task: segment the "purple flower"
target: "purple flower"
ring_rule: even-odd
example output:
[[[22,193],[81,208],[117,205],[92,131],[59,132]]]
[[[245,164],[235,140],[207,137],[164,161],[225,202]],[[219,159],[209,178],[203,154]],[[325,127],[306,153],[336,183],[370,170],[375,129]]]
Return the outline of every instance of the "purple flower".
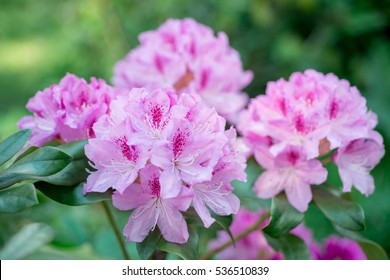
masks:
[[[93,161],[92,166],[97,170],[89,175],[83,189],[84,193],[93,192],[104,192],[112,187],[121,193],[137,179],[139,170],[144,167],[147,161],[147,152],[140,146],[130,145],[126,135],[120,135],[112,137],[111,141],[100,139],[90,139],[85,147],[85,153],[88,158]]]
[[[374,189],[373,179],[368,172],[379,162],[384,152],[381,136],[374,129],[377,123],[376,115],[367,109],[365,99],[359,92],[356,87],[351,86],[348,81],[339,79],[333,74],[323,74],[314,70],[307,70],[303,73],[297,72],[292,74],[288,81],[281,79],[267,84],[266,94],[259,96],[252,100],[248,108],[241,115],[238,127],[248,148],[252,151],[258,163],[266,169],[255,184],[257,194],[263,198],[271,198],[284,189],[291,204],[300,211],[305,212],[312,197],[309,185],[325,183],[327,174],[320,161],[315,159],[324,156],[330,156],[324,162],[334,159],[338,167],[345,191],[350,191],[353,185],[366,195],[371,194]],[[331,158],[330,151],[338,149],[335,156]]]
[[[142,33],[139,37],[140,45],[134,49],[122,60],[115,65],[113,81],[114,85],[121,88],[130,89],[137,87],[144,87],[151,89],[170,86],[175,88],[177,93],[190,92],[199,94],[206,105],[216,108],[219,114],[233,120],[237,117],[238,112],[244,108],[248,100],[247,94],[242,93],[242,89],[249,84],[252,79],[252,72],[243,70],[239,53],[230,47],[226,33],[220,32],[216,37],[211,29],[191,19],[169,19],[156,30]]]
[[[366,260],[367,258],[363,251],[360,247],[357,242],[354,241],[347,238],[341,238],[334,236],[330,236],[325,242],[321,250],[320,247],[316,255],[316,259],[323,260]]]
[[[350,142],[340,148],[335,158],[339,171],[340,176],[343,183],[343,192],[350,192],[353,185],[363,194],[367,196],[373,193],[375,187],[373,178],[370,174],[370,172],[379,162],[384,155],[384,150],[382,142],[378,142],[373,139],[359,139]]]
[[[32,135],[30,141],[31,145],[41,146],[50,141],[56,139],[64,142],[68,142],[85,139],[96,136],[92,127],[99,117],[108,113],[109,105],[114,96],[118,95],[119,91],[109,86],[102,80],[91,78],[91,83],[89,84],[83,79],[71,74],[67,74],[58,85],[52,85],[44,90],[37,93],[34,97],[30,99],[26,106],[28,110],[35,114],[32,116],[27,116],[21,119],[18,124],[18,128],[28,128],[32,129]]]
[[[302,212],[306,211],[309,203],[312,199],[310,184],[322,184],[326,179],[327,175],[327,171],[322,165],[320,161],[312,159],[307,161],[303,150],[295,147],[287,147],[282,153],[275,157],[270,154],[266,148],[258,148],[255,151],[255,159],[266,169],[255,182],[255,191],[260,198],[270,198],[276,195],[280,192],[284,190],[290,203],[298,210]]]
[[[178,97],[169,89],[157,89],[150,91],[143,89],[133,89],[126,95],[120,96],[111,102],[109,113],[98,120],[93,127],[96,137],[89,140],[85,147],[86,155],[96,170],[90,174],[84,187],[84,192],[103,192],[110,188],[116,190],[115,199],[122,202],[113,204],[121,210],[135,209],[124,232],[129,240],[141,241],[157,223],[165,239],[174,242],[183,243],[189,237],[182,224],[184,220],[176,210],[185,211],[194,196],[194,207],[208,228],[214,221],[209,214],[206,204],[218,215],[229,215],[238,211],[240,201],[232,193],[231,180],[246,180],[245,167],[245,157],[238,152],[236,140],[236,132],[233,128],[225,131],[226,121],[212,109],[203,105],[199,96],[183,93]],[[158,222],[170,217],[170,213],[175,224],[180,226],[180,232],[176,232],[176,228],[165,227]],[[151,188],[149,177],[158,178],[158,192],[144,191]],[[151,204],[161,210],[152,211]],[[131,199],[135,199],[142,204],[134,204]],[[146,228],[140,228],[143,219]]]
[[[272,138],[271,152],[274,156],[283,151],[286,146],[290,145],[303,146],[308,159],[314,158],[320,155],[319,146],[322,139],[329,141],[329,149],[334,149],[353,140],[368,137],[371,129],[370,124],[370,114],[367,110],[365,99],[360,94],[356,87],[351,87],[347,80],[340,80],[333,74],[323,74],[313,70],[307,70],[303,73],[293,73],[288,81],[281,79],[275,82],[268,82],[265,95],[260,95],[252,101],[248,109],[241,118],[239,129],[250,142],[256,141],[256,137],[268,137]]]
[[[162,192],[163,186],[160,179],[160,170],[156,167],[152,165],[148,165],[140,171],[140,184],[135,183],[130,187],[126,189],[123,193],[115,192],[113,196],[113,203],[116,208],[124,211],[134,209],[124,229],[124,234],[129,242],[139,242],[143,241],[150,231],[153,231],[157,225],[161,232],[163,237],[168,241],[178,243],[185,243],[189,236],[186,223],[180,211],[186,211],[190,205],[192,197],[190,189],[182,188],[180,193],[174,198],[166,198]]]
[[[275,251],[268,243],[261,230],[266,225],[267,221],[259,226],[259,230],[252,232],[240,240],[235,242],[235,246],[230,246],[219,253],[217,256],[218,259],[234,260],[232,259],[245,260],[268,259],[281,259],[283,255]],[[254,224],[260,217],[263,213],[262,211],[252,212],[242,208],[237,215],[234,215],[232,223],[229,228],[233,236],[236,236]],[[217,238],[209,243],[209,248],[216,248],[230,240],[229,235],[224,231],[218,231]]]

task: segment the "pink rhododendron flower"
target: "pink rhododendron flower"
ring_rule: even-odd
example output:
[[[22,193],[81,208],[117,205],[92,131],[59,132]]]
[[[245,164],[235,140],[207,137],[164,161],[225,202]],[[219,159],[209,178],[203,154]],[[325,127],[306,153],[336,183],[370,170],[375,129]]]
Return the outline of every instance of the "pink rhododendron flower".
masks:
[[[144,209],[130,203],[128,207],[122,203],[119,209],[131,209],[136,208],[135,213],[143,213],[145,207],[150,210],[147,214],[143,215],[141,220],[162,213],[148,208],[152,200],[170,201],[170,205],[177,201],[176,209],[188,209],[187,204],[181,206],[182,195],[194,197],[194,206],[207,228],[215,221],[211,217],[206,205],[218,215],[228,215],[237,213],[239,206],[239,200],[232,192],[231,181],[236,180],[246,181],[245,157],[238,152],[236,140],[236,132],[233,127],[225,132],[226,121],[212,109],[205,106],[198,95],[182,93],[179,97],[170,89],[155,89],[151,91],[141,88],[130,90],[127,96],[120,96],[111,102],[109,114],[100,118],[93,128],[97,137],[89,140],[85,147],[86,154],[96,171],[92,172],[84,186],[84,192],[103,192],[110,188],[116,189],[116,199],[122,197],[128,200],[133,194],[138,200],[141,192],[136,189],[148,189],[148,178],[153,175],[159,182],[158,195],[147,196],[149,200],[143,204]],[[182,243],[188,234],[178,237],[178,233],[163,231],[156,217],[153,221],[145,221],[145,228],[139,229],[137,225],[134,230],[129,226],[139,222],[134,215],[124,233],[130,240],[137,241],[142,240],[156,223],[167,240]]]
[[[308,160],[319,156],[319,144],[323,138],[330,142],[330,149],[334,149],[353,140],[361,138],[368,138],[370,130],[370,115],[367,110],[365,99],[360,94],[356,87],[351,87],[347,80],[340,80],[333,74],[325,75],[314,70],[307,70],[303,73],[293,73],[288,81],[282,79],[267,84],[266,94],[259,96],[252,101],[247,111],[243,114],[239,128],[248,141],[255,145],[258,140],[256,136],[261,138],[268,137],[272,139],[271,153],[276,156],[288,145],[295,145],[304,147]]]
[[[295,147],[288,147],[281,153],[275,157],[270,154],[267,149],[258,147],[255,151],[255,157],[258,163],[266,169],[255,182],[255,191],[260,198],[270,198],[276,195],[280,192],[284,190],[287,196],[288,201],[298,210],[302,212],[306,211],[309,203],[312,199],[310,184],[322,184],[326,179],[327,175],[327,171],[322,165],[320,161],[313,159],[307,161],[303,150]]]
[[[222,162],[217,164],[213,171],[213,175],[210,181],[201,183],[194,184],[192,188],[194,193],[194,207],[206,227],[209,227],[215,220],[211,216],[207,206],[211,209],[218,215],[230,215],[238,212],[240,204],[239,200],[232,192],[233,189],[229,182],[240,176],[240,174],[236,174],[243,171],[239,169],[233,169],[224,163]],[[244,175],[241,179],[245,179]]]
[[[370,174],[371,169],[376,166],[384,155],[384,150],[382,142],[379,143],[372,139],[359,139],[351,142],[346,145],[341,147],[335,157],[341,179],[343,183],[343,191],[347,192],[351,191],[353,185],[363,194],[367,196],[373,193],[375,187],[373,178]]]
[[[242,260],[271,259],[282,259],[283,255],[275,251],[268,243],[261,230],[268,222],[266,221],[260,226],[258,231],[254,231],[240,240],[236,241],[235,246],[230,246],[220,252],[217,256],[218,259],[224,259],[231,260],[235,259]],[[233,236],[236,236],[257,222],[263,213],[262,211],[254,212],[242,208],[236,215],[234,215],[232,223],[229,228]],[[216,239],[210,242],[209,247],[214,248],[218,247],[231,239],[225,231],[218,231]]]
[[[300,211],[305,212],[312,196],[310,185],[325,183],[327,174],[317,157],[328,155],[330,151],[338,149],[335,159],[344,185],[343,191],[350,191],[353,184],[363,193],[367,195],[373,192],[374,188],[373,180],[369,172],[378,163],[384,152],[381,136],[374,129],[377,123],[376,116],[373,112],[368,111],[365,98],[361,96],[356,87],[350,86],[348,81],[339,79],[333,74],[323,74],[313,70],[307,70],[303,73],[293,73],[287,81],[283,79],[267,83],[266,95],[261,95],[252,100],[247,110],[241,114],[238,129],[241,133],[246,144],[253,153],[258,163],[266,169],[256,182],[256,190],[258,195],[263,198],[270,198],[284,189],[291,204]],[[292,149],[296,152],[291,153]]]
[[[67,74],[58,84],[52,85],[50,87],[38,92],[34,97],[30,99],[26,106],[29,111],[33,112],[34,116],[27,116],[21,119],[18,124],[19,129],[28,128],[32,129],[32,135],[30,141],[30,145],[40,146],[52,140],[57,139],[64,142],[68,142],[85,139],[94,136],[93,125],[97,120],[101,116],[108,112],[110,102],[119,92],[106,84],[103,80],[92,78],[90,85],[83,79],[71,74]]]
[[[211,29],[191,19],[176,20],[171,18],[156,30],[142,33],[139,37],[140,45],[129,53],[126,58],[118,62],[114,69],[115,74],[113,78],[114,85],[121,88],[131,89],[135,87],[145,87],[149,89],[171,86],[175,88],[177,93],[190,92],[199,94],[208,106],[215,107],[219,114],[233,120],[237,117],[237,113],[245,107],[248,99],[247,95],[242,93],[242,89],[249,84],[253,76],[250,71],[244,71],[238,52],[230,47],[226,33],[220,32],[216,37]]]
[[[167,199],[161,191],[162,187],[160,174],[160,170],[156,167],[152,165],[148,165],[140,171],[140,184],[136,183],[132,184],[131,187],[127,188],[123,193],[115,192],[113,196],[113,203],[115,207],[121,210],[128,210],[135,209],[132,213],[127,224],[124,229],[124,234],[127,238],[127,241],[136,242],[140,242],[158,225],[163,236],[167,241],[179,243],[184,243],[188,240],[189,235],[186,223],[180,212],[188,209],[190,205],[192,196],[190,190],[184,187],[176,197]]]
[[[88,143],[85,147],[85,155],[94,162],[93,167],[98,170],[91,173],[88,177],[87,183],[84,186],[84,193],[91,192],[104,192],[110,188],[113,187],[121,193],[138,178],[138,173],[140,169],[144,167],[147,161],[147,151],[141,146],[136,146],[129,144],[127,137],[123,135],[114,135],[110,140],[96,139],[90,139]]]
[[[315,259],[322,260],[366,260],[367,258],[365,254],[356,241],[346,238],[341,238],[334,236],[332,236],[328,238],[327,237],[321,249],[319,247],[316,253]]]
[[[205,227],[209,227],[215,220],[211,216],[207,206],[211,209],[218,215],[228,215],[237,213],[240,205],[239,199],[232,193],[233,188],[230,184],[231,181],[236,180],[246,181],[246,173],[244,172],[246,165],[246,159],[240,152],[237,147],[236,136],[236,132],[232,127],[224,133],[229,140],[222,148],[223,155],[213,169],[212,176],[210,181],[194,184],[192,187],[194,194],[193,204],[196,211],[203,222]]]
[[[295,235],[301,238],[305,243],[309,250],[312,259],[317,260],[363,260],[367,259],[363,251],[360,247],[357,242],[347,238],[342,238],[335,236],[331,236],[324,240],[325,241],[321,244],[314,240],[312,235],[312,231],[308,228],[301,224],[299,226],[293,229],[290,233]]]

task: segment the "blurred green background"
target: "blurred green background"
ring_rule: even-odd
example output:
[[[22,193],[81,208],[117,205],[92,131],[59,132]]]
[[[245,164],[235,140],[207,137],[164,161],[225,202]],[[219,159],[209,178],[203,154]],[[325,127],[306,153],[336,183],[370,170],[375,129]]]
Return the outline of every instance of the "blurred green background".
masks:
[[[86,78],[95,76],[110,80],[113,64],[138,44],[137,36],[140,32],[156,28],[168,18],[192,17],[217,31],[225,31],[229,37],[231,45],[240,52],[245,68],[254,71],[255,79],[246,91],[253,97],[263,92],[267,81],[289,76],[293,72],[313,68],[323,72],[333,72],[340,77],[350,80],[367,97],[368,106],[379,115],[379,131],[384,135],[386,147],[390,144],[390,0],[376,0],[337,1],[329,0],[235,0],[227,1],[167,0],[161,1],[145,0],[141,1],[77,0],[60,1],[42,0],[0,0],[0,140],[17,130],[15,122],[26,113],[24,107],[28,99],[38,91],[59,81],[67,71]],[[99,206],[68,207],[49,201],[42,196],[42,204],[17,215],[0,215],[0,247],[24,224],[30,221],[40,221],[50,224],[55,233],[54,242],[37,251],[31,258],[49,257],[56,258],[121,258],[119,248]],[[376,192],[368,199],[353,191],[353,196],[363,205],[367,218],[367,230],[364,235],[380,244],[390,253],[390,175],[390,152],[373,172],[376,183]],[[329,225],[323,225],[321,217],[313,211],[307,218],[307,224],[317,227],[316,238],[323,238],[329,231]],[[117,222],[124,225],[127,215],[121,213]],[[129,244],[130,249],[134,254],[134,244]]]

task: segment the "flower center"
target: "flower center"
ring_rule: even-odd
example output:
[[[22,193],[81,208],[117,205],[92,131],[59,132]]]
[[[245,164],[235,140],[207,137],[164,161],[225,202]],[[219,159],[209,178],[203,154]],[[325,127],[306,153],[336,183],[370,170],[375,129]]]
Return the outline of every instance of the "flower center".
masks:
[[[115,139],[115,143],[116,143],[120,146],[123,156],[124,156],[130,161],[136,162],[139,156],[139,154],[135,149],[134,147],[127,144],[127,140],[126,136],[123,137]]]

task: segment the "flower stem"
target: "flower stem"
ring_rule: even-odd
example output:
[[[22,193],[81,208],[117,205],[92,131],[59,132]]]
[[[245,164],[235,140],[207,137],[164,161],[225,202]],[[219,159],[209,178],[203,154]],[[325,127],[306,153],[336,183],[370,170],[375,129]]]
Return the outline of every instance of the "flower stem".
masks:
[[[126,249],[124,240],[117,226],[113,215],[111,211],[109,206],[106,201],[102,201],[102,205],[105,212],[110,223],[112,228],[113,228],[114,232],[120,246],[123,256],[125,260],[129,260],[131,259]]]
[[[260,225],[268,218],[270,213],[267,211],[251,226],[236,236],[234,238],[234,242],[237,242],[251,233],[257,230],[259,230]],[[209,259],[214,255],[233,245],[233,240],[229,240],[218,247],[213,249],[214,250],[209,251],[202,255],[197,259],[201,260],[205,260]]]

